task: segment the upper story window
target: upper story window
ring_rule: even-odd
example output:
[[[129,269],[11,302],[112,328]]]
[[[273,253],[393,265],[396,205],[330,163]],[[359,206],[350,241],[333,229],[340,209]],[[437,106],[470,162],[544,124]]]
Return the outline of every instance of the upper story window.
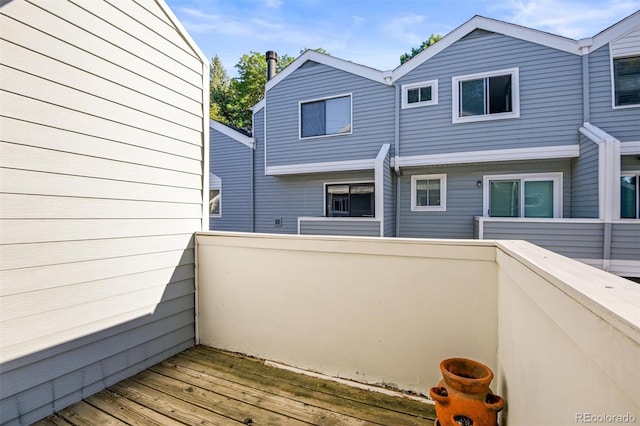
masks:
[[[640,56],[631,56],[633,57],[615,58],[613,60],[614,99],[614,107],[640,106]]]
[[[438,103],[438,89],[437,80],[402,85],[402,108],[410,108],[429,105],[434,105]]]
[[[433,174],[431,175],[415,175],[411,176],[411,211],[446,211],[446,174]]]
[[[494,217],[556,218],[561,217],[562,189],[562,173],[550,173],[546,174],[502,175],[484,176],[484,207],[487,216]]]
[[[344,183],[342,184],[327,184],[325,189],[326,209],[326,217],[375,217],[375,196],[374,183]]]
[[[351,133],[352,112],[351,111],[351,94],[328,98],[300,102],[300,138],[304,138],[342,134],[347,134]]]
[[[621,218],[630,219],[640,219],[640,172],[633,172],[629,173],[623,173],[621,177],[621,189],[620,193],[621,197],[621,205],[620,214]]]
[[[519,103],[519,75],[518,68],[454,77],[452,78],[453,96],[453,123],[513,118],[517,118],[520,114]]]

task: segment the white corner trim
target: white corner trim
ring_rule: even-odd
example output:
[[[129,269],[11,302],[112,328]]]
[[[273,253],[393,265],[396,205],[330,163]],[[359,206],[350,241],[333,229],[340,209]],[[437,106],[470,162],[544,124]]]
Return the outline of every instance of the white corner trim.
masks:
[[[511,149],[455,152],[449,153],[398,157],[399,167],[425,166],[455,164],[460,164],[501,161],[533,160],[563,158],[571,158],[579,156],[579,145],[563,145],[544,147],[516,148]]]
[[[267,92],[308,61],[316,62],[368,79],[387,85],[391,85],[391,79],[387,78],[389,74],[369,67],[328,55],[317,52],[313,50],[307,50],[281,71],[274,77],[266,83],[265,92]]]
[[[599,144],[609,141],[610,142],[618,140],[603,130],[593,125],[588,122],[584,122],[582,127],[579,128],[579,132],[594,142]]]
[[[384,160],[388,155],[390,148],[390,144],[383,144],[376,157],[374,164],[374,186],[375,208],[375,218],[380,221],[380,236],[384,237],[384,174],[385,170],[384,165]]]
[[[630,141],[628,142],[621,142],[620,145],[620,151],[621,155],[640,155],[640,141]]]
[[[261,100],[252,107],[252,112],[255,114],[266,106],[266,98],[263,97]]]
[[[237,141],[245,145],[250,148],[255,149],[255,139],[233,129],[225,125],[214,120],[210,120],[210,125],[209,127]]]
[[[359,160],[353,160],[330,162],[307,163],[276,166],[269,166],[265,168],[265,174],[273,176],[278,175],[303,174],[312,173],[347,171],[370,170],[375,168],[375,159],[361,159]]]

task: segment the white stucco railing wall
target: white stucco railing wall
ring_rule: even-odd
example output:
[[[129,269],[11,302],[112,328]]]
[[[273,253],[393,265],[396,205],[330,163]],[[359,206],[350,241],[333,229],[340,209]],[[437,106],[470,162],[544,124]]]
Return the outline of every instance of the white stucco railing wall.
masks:
[[[217,233],[196,234],[198,273],[198,333],[201,344],[244,353],[312,371],[369,383],[386,383],[425,394],[440,381],[439,362],[447,357],[468,357],[487,364],[496,374],[491,388],[508,401],[500,425],[577,424],[591,416],[632,416],[640,420],[640,285],[521,241],[436,240]]]

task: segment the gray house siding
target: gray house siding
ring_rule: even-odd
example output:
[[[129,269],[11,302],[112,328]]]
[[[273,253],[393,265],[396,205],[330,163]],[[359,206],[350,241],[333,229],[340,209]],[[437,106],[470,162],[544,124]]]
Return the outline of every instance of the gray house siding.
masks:
[[[252,177],[251,168],[251,157],[253,153],[253,149],[211,128],[210,133],[210,170],[222,180],[221,196],[221,217],[210,216],[210,229],[214,230],[252,232],[251,215],[251,181]]]
[[[590,84],[589,90],[590,96],[590,122],[621,141],[638,141],[640,133],[640,107],[613,109],[612,100],[611,62],[608,44],[589,54]]]
[[[354,236],[359,236],[380,237],[380,225],[379,221],[371,220],[359,220],[337,219],[335,220],[309,221],[300,222],[300,234],[307,235],[331,235]]]
[[[465,37],[416,68],[398,81],[398,85],[438,79],[438,104],[401,110],[400,125],[401,139],[400,156],[405,156],[487,150],[578,144],[577,128],[582,124],[581,60],[579,56],[495,33],[485,32],[476,32],[474,37]],[[452,77],[512,68],[519,68],[520,114],[519,118],[452,124]]]
[[[598,168],[599,154],[598,145],[584,136],[580,134],[580,157],[572,160],[572,175],[573,175],[571,192],[572,196],[571,217],[578,218],[595,218],[599,217],[599,175]]]
[[[640,226],[636,223],[615,223],[612,227],[611,259],[630,260],[640,263]]]
[[[189,44],[159,4],[149,0],[138,2],[81,2],[13,0],[0,7],[1,42],[0,121],[3,136],[0,145],[0,342],[0,423],[4,425],[30,424],[194,344],[194,261],[193,232],[203,229],[202,177],[205,130],[203,112],[206,59]]]
[[[321,64],[309,61],[267,92],[266,97],[268,166],[308,163],[325,162],[375,158],[381,145],[385,143],[393,143],[394,131],[394,105],[395,93],[393,88],[356,75]],[[352,134],[299,139],[299,101],[310,100],[348,93],[352,93]]]
[[[571,180],[570,171],[570,160],[554,160],[542,162],[514,162],[506,164],[477,164],[466,166],[455,166],[406,169],[401,179],[400,232],[400,237],[445,238],[474,238],[474,216],[483,216],[483,188],[477,186],[477,182],[482,180],[485,175],[558,172],[563,172],[563,208],[565,212],[569,209]],[[442,174],[447,174],[447,192],[446,211],[411,211],[411,176],[423,174]]]

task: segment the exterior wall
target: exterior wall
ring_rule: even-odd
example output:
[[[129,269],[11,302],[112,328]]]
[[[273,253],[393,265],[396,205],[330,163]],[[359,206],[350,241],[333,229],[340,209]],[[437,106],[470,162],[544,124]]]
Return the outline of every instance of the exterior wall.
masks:
[[[252,204],[251,184],[252,176],[252,161],[253,149],[211,128],[210,133],[210,170],[222,180],[221,203],[221,217],[210,216],[210,229],[215,230],[252,232],[251,214]]]
[[[633,261],[637,264],[635,269],[640,271],[640,220],[626,220],[612,224],[612,235],[611,258],[627,261]]]
[[[482,181],[484,175],[496,175],[503,174],[559,172],[563,172],[563,209],[566,214],[570,207],[570,193],[571,183],[570,160],[552,160],[543,162],[531,162],[484,164],[477,164],[465,166],[442,166],[427,168],[406,169],[401,178],[400,236],[405,237],[438,238],[473,238],[473,228],[474,216],[483,216],[483,187],[477,187],[477,181]],[[444,172],[447,176],[447,194],[446,211],[411,211],[411,176],[422,174],[439,174]]]
[[[369,236],[371,237],[380,236],[380,221],[373,219],[345,219],[321,220],[310,218],[301,218],[299,228],[300,234],[305,235],[332,235],[355,236]]]
[[[438,104],[400,110],[401,157],[405,156],[487,150],[578,144],[577,129],[582,122],[581,60],[579,56],[495,33],[477,31],[463,38],[410,72],[398,81],[398,85],[438,79]],[[452,124],[452,77],[511,68],[519,67],[520,111],[519,118]]]
[[[599,150],[598,145],[584,136],[580,134],[580,157],[572,160],[572,183],[571,192],[572,196],[571,217],[578,218],[598,218],[599,214]]]
[[[603,223],[598,220],[588,221],[583,221],[567,219],[563,220],[519,220],[496,218],[487,218],[483,222],[483,239],[505,240],[522,239],[565,256],[577,259],[589,259],[598,260],[603,259],[604,227]]]
[[[636,141],[640,139],[640,107],[612,109],[612,75],[609,45],[606,45],[589,54],[590,84],[590,123],[602,129],[622,142],[629,141]],[[636,53],[640,53],[639,45]]]
[[[396,197],[394,173],[390,165],[390,155],[386,156],[383,166],[384,206],[384,211],[383,236],[387,237],[391,237],[395,236]]]
[[[2,70],[0,98],[2,141],[0,148],[0,202],[1,280],[0,309],[1,350],[0,422],[4,425],[30,424],[194,344],[194,257],[193,232],[203,229],[203,148],[207,132],[203,118],[204,84],[207,61],[188,44],[159,4],[149,0],[140,3],[91,1],[78,6],[71,2],[36,0],[29,2],[15,0],[0,7]]]
[[[267,92],[266,97],[268,166],[363,159],[374,159],[383,143],[393,143],[394,131],[394,105],[395,93],[393,88],[356,75],[314,62],[309,61]],[[352,134],[299,139],[299,101],[309,100],[348,93],[352,93]]]

